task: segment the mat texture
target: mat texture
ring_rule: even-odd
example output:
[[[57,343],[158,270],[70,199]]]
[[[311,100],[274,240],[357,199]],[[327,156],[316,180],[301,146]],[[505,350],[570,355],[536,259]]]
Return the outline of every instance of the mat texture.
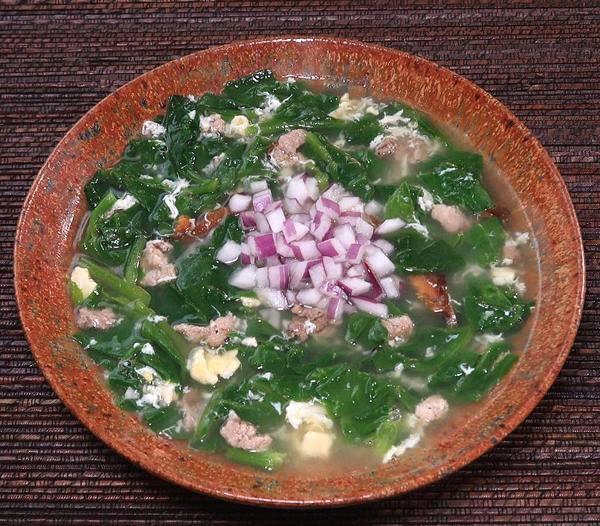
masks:
[[[451,0],[442,3],[334,2],[315,0],[304,2],[249,1],[185,3],[53,3],[3,2],[0,8],[0,524],[124,524],[264,524],[470,524],[600,524],[600,158],[600,9],[597,2],[527,2],[498,10],[491,2],[477,9]],[[588,286],[584,315],[575,345],[557,382],[531,416],[498,447],[455,475],[415,493],[361,507],[303,512],[263,510],[229,504],[187,492],[136,469],[93,437],[58,400],[35,365],[19,324],[12,282],[12,244],[20,208],[34,176],[62,135],[95,103],[128,80],[164,62],[200,49],[236,40],[293,33],[345,36],[397,48],[429,58],[471,79],[508,105],[539,138],[556,162],[568,186],[579,216],[587,252]]]

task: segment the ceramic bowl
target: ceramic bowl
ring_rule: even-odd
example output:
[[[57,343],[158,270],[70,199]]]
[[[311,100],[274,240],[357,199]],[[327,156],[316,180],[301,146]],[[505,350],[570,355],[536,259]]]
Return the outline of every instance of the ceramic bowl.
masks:
[[[22,323],[32,351],[45,376],[65,405],[100,439],[135,464],[160,477],[194,491],[240,502],[280,507],[329,506],[357,503],[407,492],[437,480],[471,462],[499,442],[530,413],[555,379],[572,345],[580,318],[584,291],[584,264],[581,238],[574,210],[563,180],[544,148],[505,106],[468,80],[427,60],[381,47],[334,38],[276,38],[238,43],[205,50],[166,64],[126,84],[91,109],[64,137],[39,172],[24,205],[15,243],[15,284]],[[474,406],[460,422],[450,426],[431,445],[398,461],[372,468],[327,475],[317,474],[264,473],[191,450],[153,434],[131,414],[118,409],[96,369],[80,347],[69,338],[74,329],[66,277],[73,255],[76,232],[86,208],[83,186],[97,170],[117,161],[129,139],[137,134],[143,121],[163,111],[166,100],[173,94],[201,94],[206,91],[219,92],[226,81],[269,67],[278,75],[320,80],[326,88],[358,90],[379,99],[403,100],[466,134],[474,146],[495,163],[519,199],[537,240],[539,275],[537,303],[530,338],[524,345],[519,363],[483,403]]]

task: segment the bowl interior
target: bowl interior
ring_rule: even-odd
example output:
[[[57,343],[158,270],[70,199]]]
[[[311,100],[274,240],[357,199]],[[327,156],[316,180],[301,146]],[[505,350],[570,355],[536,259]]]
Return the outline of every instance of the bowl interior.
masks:
[[[15,281],[22,322],[35,357],[51,385],[71,411],[101,439],[136,464],[157,475],[193,490],[238,501],[277,506],[342,505],[400,493],[427,484],[467,464],[498,442],[527,416],[550,386],[561,367],[573,341],[581,313],[584,283],[584,274],[581,239],[574,211],[562,179],[544,149],[504,106],[469,81],[430,62],[400,52],[350,41],[331,39],[282,38],[228,45],[203,51],[162,66],[125,85],[93,108],[70,130],[42,168],[24,205],[15,248]],[[492,394],[426,448],[396,463],[329,476],[260,473],[180,446],[155,436],[131,415],[117,408],[90,360],[69,337],[74,330],[66,281],[78,225],[86,209],[83,186],[97,169],[117,161],[129,139],[137,133],[143,121],[161,112],[169,95],[220,91],[225,81],[268,67],[278,75],[320,80],[328,89],[357,90],[379,99],[402,99],[466,134],[475,147],[495,163],[517,195],[537,240],[540,267],[537,304],[531,335],[514,370]]]

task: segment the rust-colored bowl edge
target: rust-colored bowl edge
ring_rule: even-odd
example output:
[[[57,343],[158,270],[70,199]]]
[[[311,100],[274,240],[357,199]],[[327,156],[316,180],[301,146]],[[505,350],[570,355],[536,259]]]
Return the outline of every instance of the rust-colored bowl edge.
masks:
[[[141,457],[132,448],[126,448],[92,416],[80,408],[72,394],[57,378],[55,369],[37,352],[33,352],[37,362],[50,384],[68,408],[98,437],[129,460],[152,473],[189,489],[238,502],[278,507],[335,506],[360,503],[409,491],[430,483],[461,468],[484,453],[520,424],[534,408],[558,375],[574,340],[581,315],[585,286],[583,246],[574,209],[563,180],[546,151],[535,139],[531,139],[528,148],[534,149],[544,167],[544,174],[551,176],[564,215],[563,221],[573,235],[571,253],[577,273],[572,296],[572,308],[567,326],[562,327],[563,340],[550,368],[540,380],[536,387],[501,426],[497,428],[476,446],[466,450],[437,469],[430,469],[408,481],[396,481],[370,491],[362,486],[353,493],[339,496],[291,498],[253,495],[238,489],[210,487],[197,480],[191,480],[177,472]],[[485,105],[511,120],[520,133],[531,137],[530,132],[507,108],[486,92],[469,81],[424,59],[379,46],[365,44],[348,39],[322,38],[283,37],[249,41],[211,48],[165,64],[129,82],[101,101],[77,122],[59,143],[39,172],[25,201],[17,229],[14,257],[15,264],[14,275],[17,302],[22,319],[29,299],[21,286],[28,277],[24,265],[26,261],[20,248],[27,242],[29,233],[25,229],[32,203],[40,189],[43,175],[57,159],[59,152],[74,136],[85,132],[93,118],[109,100],[124,93],[143,78],[174,69],[178,66],[184,67],[187,62],[208,52],[230,54],[243,49],[273,45],[284,46],[288,44],[304,45],[337,46],[349,52],[384,54],[396,56],[419,67],[436,68],[445,76],[479,94]],[[28,324],[23,322],[25,333],[33,351],[38,344]]]

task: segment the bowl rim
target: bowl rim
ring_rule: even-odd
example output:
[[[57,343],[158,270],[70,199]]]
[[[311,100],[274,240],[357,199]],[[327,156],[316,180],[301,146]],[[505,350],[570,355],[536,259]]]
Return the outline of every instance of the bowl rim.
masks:
[[[294,509],[351,506],[407,493],[434,483],[463,468],[494,447],[523,422],[546,394],[560,372],[574,343],[582,316],[586,289],[585,253],[580,227],[574,206],[564,180],[548,152],[534,135],[508,107],[474,82],[444,66],[415,54],[377,44],[366,43],[356,39],[331,36],[285,35],[235,41],[217,46],[210,46],[167,62],[136,76],[108,94],[86,111],[69,129],[56,145],[34,178],[20,211],[15,237],[13,253],[13,282],[20,321],[32,354],[45,378],[65,406],[93,435],[121,456],[152,475],[194,492],[236,503],[265,507]],[[22,311],[25,307],[25,299],[19,283],[23,278],[19,250],[24,232],[24,222],[42,175],[74,130],[109,99],[126,90],[141,78],[184,62],[202,54],[221,50],[234,52],[249,47],[273,44],[285,45],[290,43],[307,44],[315,43],[343,45],[348,47],[394,54],[422,65],[434,66],[462,83],[467,83],[482,99],[483,103],[493,106],[512,119],[515,126],[531,138],[531,148],[536,148],[559,191],[565,198],[565,206],[562,210],[567,216],[567,222],[574,225],[576,234],[574,242],[577,248],[573,255],[577,260],[578,277],[576,285],[574,310],[559,351],[552,363],[553,367],[542,379],[535,393],[530,393],[506,421],[502,428],[494,432],[494,440],[482,440],[443,470],[431,470],[418,476],[418,483],[400,487],[395,483],[356,495],[323,499],[290,500],[283,498],[265,498],[202,486],[174,473],[165,472],[154,462],[136,458],[129,451],[121,449],[112,435],[99,427],[78,406],[71,402],[71,397],[54,377],[51,369],[42,364],[35,352],[29,327],[23,321]]]

